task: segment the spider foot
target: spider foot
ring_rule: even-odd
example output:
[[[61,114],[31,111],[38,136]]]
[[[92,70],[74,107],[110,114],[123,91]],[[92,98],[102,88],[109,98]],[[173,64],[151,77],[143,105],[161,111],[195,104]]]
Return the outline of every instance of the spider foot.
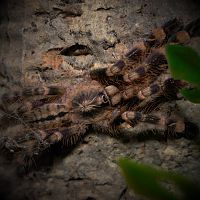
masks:
[[[1,138],[0,141],[0,149],[2,149],[2,150],[7,152],[12,153],[18,152],[24,149],[24,146],[17,143],[17,141],[11,138],[7,137],[6,138],[5,136]]]

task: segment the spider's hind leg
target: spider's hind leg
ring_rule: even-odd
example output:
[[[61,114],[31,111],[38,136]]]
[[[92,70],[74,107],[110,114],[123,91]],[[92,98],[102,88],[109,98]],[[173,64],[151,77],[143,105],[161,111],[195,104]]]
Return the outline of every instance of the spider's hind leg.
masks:
[[[63,148],[66,147],[68,148],[77,144],[83,137],[86,133],[88,126],[84,124],[74,124],[67,127],[62,127],[44,130],[40,129],[34,130],[36,129],[27,129],[22,131],[24,132],[19,134],[21,135],[16,135],[16,130],[14,129],[10,130],[10,132],[13,131],[15,136],[13,138],[7,137],[5,137],[1,138],[0,142],[1,146],[1,150],[3,150],[14,155],[15,153],[16,155],[17,161],[23,165],[27,165],[26,161],[34,159],[34,160],[43,155],[43,153],[54,145],[59,144],[59,148],[61,145]],[[13,133],[8,133],[11,134]]]
[[[155,111],[150,114],[145,114],[141,112],[131,111],[127,111],[122,114],[121,117],[123,121],[124,122],[119,125],[120,130],[122,131],[126,131],[130,133],[131,134],[138,135],[142,133],[146,133],[147,134],[149,133],[163,136],[163,138],[175,138],[184,137],[191,138],[195,136],[199,133],[199,130],[197,126],[192,123],[189,122],[185,119],[173,111],[169,111],[168,113],[162,111],[162,110],[160,111]]]

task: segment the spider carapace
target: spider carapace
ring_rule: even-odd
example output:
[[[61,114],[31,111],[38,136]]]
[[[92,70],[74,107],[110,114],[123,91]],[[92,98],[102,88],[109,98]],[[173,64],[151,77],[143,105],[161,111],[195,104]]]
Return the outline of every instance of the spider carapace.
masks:
[[[183,44],[189,43],[191,38],[197,36],[198,30],[200,26],[200,18],[185,26],[178,20],[174,19],[153,30],[146,38],[135,43],[132,49],[113,65],[106,68],[95,68],[89,71],[87,78],[83,82],[76,85],[71,89],[58,86],[48,86],[25,88],[21,90],[3,94],[1,98],[1,108],[2,112],[7,114],[2,115],[1,122],[8,120],[13,121],[13,117],[19,119],[14,124],[8,123],[9,125],[2,128],[4,133],[1,139],[1,147],[6,150],[15,154],[15,152],[31,157],[35,155],[39,155],[54,144],[59,142],[63,144],[67,147],[75,144],[85,135],[92,130],[96,132],[102,132],[107,133],[112,136],[122,136],[127,133],[133,136],[144,132],[147,134],[151,132],[165,136],[177,135],[182,136],[196,126],[191,123],[179,115],[172,103],[181,98],[178,92],[180,88],[189,87],[189,84],[181,80],[174,80],[170,75],[166,58],[164,45],[168,43]],[[20,98],[24,102],[16,107],[14,106]],[[52,97],[57,100],[51,102]]]

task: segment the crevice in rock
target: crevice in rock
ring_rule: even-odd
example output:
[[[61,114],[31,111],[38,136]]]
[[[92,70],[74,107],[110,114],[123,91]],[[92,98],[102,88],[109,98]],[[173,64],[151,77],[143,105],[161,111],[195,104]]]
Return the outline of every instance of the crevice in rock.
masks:
[[[73,177],[68,180],[69,181],[80,181],[85,180],[83,178],[79,177],[75,178]]]
[[[121,192],[119,196],[118,200],[121,200],[125,194],[127,190],[127,187],[125,187]]]
[[[85,199],[86,200],[96,200],[96,198],[92,197],[90,197],[90,196]]]
[[[88,46],[82,45],[77,43],[77,44],[71,46],[67,48],[62,49],[60,52],[61,55],[68,56],[74,56],[89,55],[93,55],[92,51]]]
[[[77,6],[72,5],[68,5],[64,7],[63,8],[58,6],[53,6],[53,10],[58,12],[57,15],[62,15],[63,18],[68,17],[80,17],[83,13],[83,12],[80,5],[75,5]]]
[[[60,37],[60,40],[63,40],[61,41],[66,42],[65,38],[59,33],[58,36],[59,39]]]
[[[105,7],[100,7],[95,10],[97,11],[107,11],[115,9],[112,7],[103,8]]]
[[[62,50],[64,48],[62,47],[58,47],[54,48],[51,48],[47,50],[47,52],[54,51],[58,51],[58,52]]]
[[[108,182],[103,182],[105,183],[95,183],[96,186],[106,186],[104,185],[112,186],[112,184]]]
[[[35,16],[47,15],[51,14],[47,11],[42,9],[36,9],[34,13]]]
[[[85,3],[85,1],[83,0],[61,0],[62,3],[69,4],[83,3]]]

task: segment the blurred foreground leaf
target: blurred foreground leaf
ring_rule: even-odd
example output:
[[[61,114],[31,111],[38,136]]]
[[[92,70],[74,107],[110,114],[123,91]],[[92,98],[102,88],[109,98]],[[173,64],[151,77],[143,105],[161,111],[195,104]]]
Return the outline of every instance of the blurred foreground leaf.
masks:
[[[193,49],[189,47],[180,45],[167,45],[166,48],[167,59],[169,64],[169,67],[173,77],[176,79],[180,79],[185,80],[195,85],[200,85],[200,57],[197,52]]]
[[[196,88],[191,90],[187,89],[183,89],[182,88],[181,93],[185,98],[194,103],[200,103],[200,88]]]
[[[157,169],[147,165],[137,163],[137,162],[125,158],[121,158],[119,161],[119,165],[122,171],[127,183],[131,189],[132,188],[137,194],[143,195],[149,198],[149,199],[160,200],[178,200],[182,199],[173,193],[168,191],[160,182],[161,181],[170,181],[172,182],[182,191],[183,195],[183,200],[195,199],[199,199],[200,197],[200,190],[198,186],[196,185],[190,180],[189,179],[172,172]]]

